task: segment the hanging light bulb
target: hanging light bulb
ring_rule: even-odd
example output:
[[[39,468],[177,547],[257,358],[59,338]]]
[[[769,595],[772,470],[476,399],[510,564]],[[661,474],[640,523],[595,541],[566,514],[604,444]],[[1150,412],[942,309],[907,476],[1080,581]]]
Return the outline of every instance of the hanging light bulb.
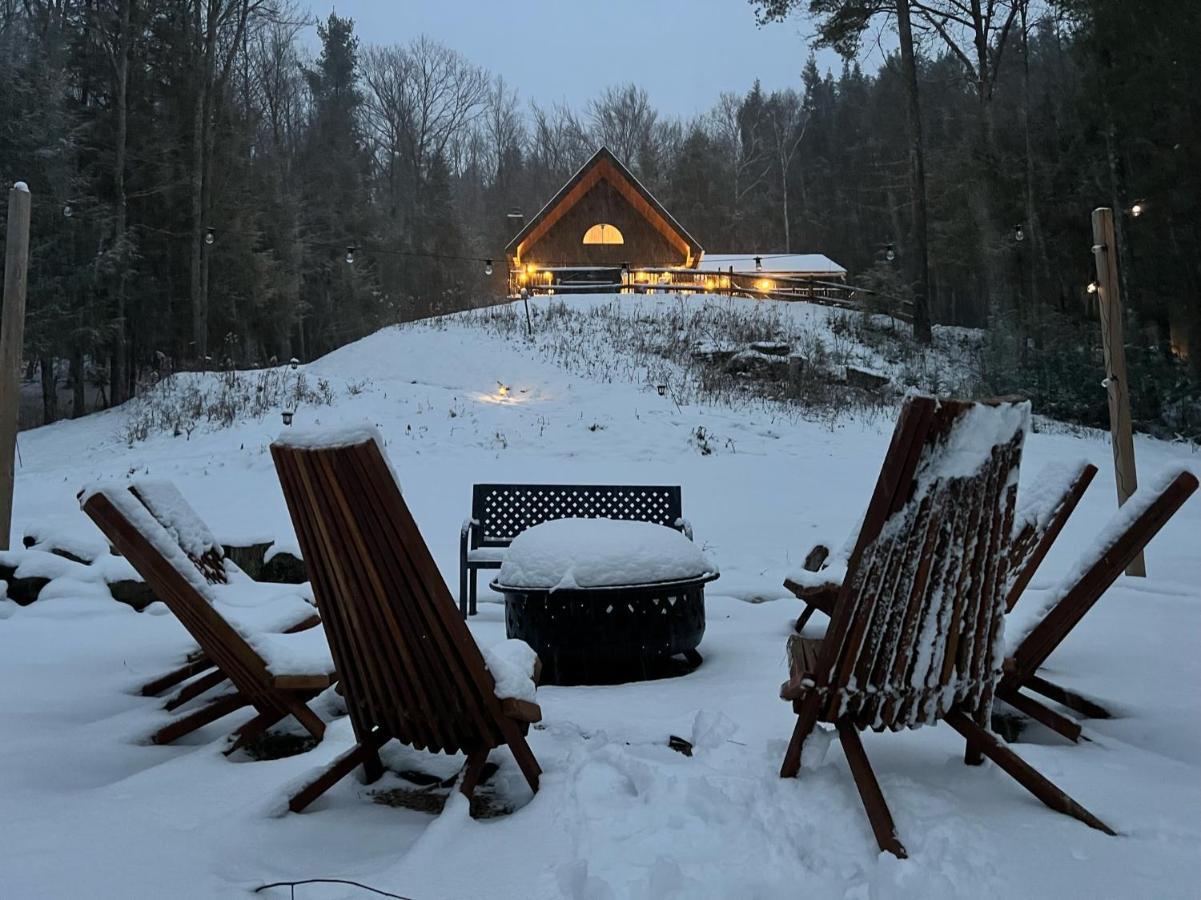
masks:
[[[1131,206],[1129,211],[1132,217],[1139,218],[1146,210],[1146,201],[1142,200],[1136,200]]]
[[[491,276],[493,273],[493,262],[490,258],[485,261],[484,272],[485,276]]]
[[[1090,281],[1086,287],[1087,294],[1096,294],[1098,290],[1099,286],[1096,281]]]
[[[885,252],[885,258],[889,263],[895,260],[897,255],[894,245],[890,243],[887,246]]]
[[[755,260],[755,267],[756,271],[762,271],[763,269],[762,261],[762,257],[756,255]]]
[[[69,204],[64,204],[62,211],[62,215],[66,218],[71,218],[73,215],[73,207]]]
[[[348,246],[346,251],[345,258],[345,262],[349,265],[353,264],[355,259],[355,246]]]
[[[1024,241],[1025,237],[1025,233],[1023,224],[1019,222],[1014,228],[1014,237],[1015,241],[1020,242]]]
[[[214,229],[210,227],[206,231],[204,238],[205,245],[212,245],[215,241],[215,233]]]

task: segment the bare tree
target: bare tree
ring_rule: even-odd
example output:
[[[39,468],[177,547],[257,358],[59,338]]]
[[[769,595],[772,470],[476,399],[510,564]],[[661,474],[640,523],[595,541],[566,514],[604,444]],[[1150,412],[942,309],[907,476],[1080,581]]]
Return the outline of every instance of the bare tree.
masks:
[[[657,113],[651,105],[647,92],[633,83],[620,87],[609,87],[602,93],[601,97],[590,102],[588,109],[594,135],[598,144],[608,147],[622,163],[635,166],[646,159],[648,153],[653,153],[653,143]]]
[[[593,148],[593,143],[585,126],[570,108],[563,104],[556,104],[548,109],[531,102],[532,125],[531,152],[535,166],[549,178],[561,180],[579,168],[586,160]]]

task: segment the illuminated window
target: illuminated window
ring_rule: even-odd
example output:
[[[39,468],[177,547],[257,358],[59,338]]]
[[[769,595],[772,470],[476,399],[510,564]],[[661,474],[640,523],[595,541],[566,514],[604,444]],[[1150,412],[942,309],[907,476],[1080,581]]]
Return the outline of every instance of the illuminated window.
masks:
[[[624,243],[623,235],[615,226],[608,224],[595,224],[585,232],[582,243],[586,245],[590,244],[609,245],[620,245]]]

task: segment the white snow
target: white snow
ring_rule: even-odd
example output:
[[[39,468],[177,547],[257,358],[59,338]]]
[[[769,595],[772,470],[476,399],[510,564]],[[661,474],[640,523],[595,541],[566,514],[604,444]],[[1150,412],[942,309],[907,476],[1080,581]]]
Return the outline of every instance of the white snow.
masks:
[[[224,553],[221,545],[188,503],[176,486],[170,481],[146,479],[136,480],[131,483],[141,501],[181,548],[190,556],[197,559],[209,552],[215,552],[218,557],[223,557]]]
[[[524,641],[516,639],[508,639],[481,649],[487,666],[495,682],[495,695],[501,699],[514,699],[532,702],[536,702],[536,687],[533,681],[534,668],[537,662],[537,654]]]
[[[1054,511],[1070,486],[1090,462],[1084,458],[1079,459],[1053,460],[1042,467],[1035,478],[1025,487],[1019,496],[1014,517],[1013,534],[1017,535],[1029,524],[1041,531],[1046,528]]]
[[[697,546],[680,532],[662,525],[636,521],[572,518],[545,522],[524,531],[514,539],[506,554],[497,581],[508,587],[549,589],[553,590],[645,584],[685,579],[717,571]]]
[[[1201,616],[1201,500],[1193,497],[1147,548],[1147,579],[1121,578],[1048,661],[1049,677],[1110,707],[1115,718],[1083,721],[1088,741],[1072,746],[1035,727],[1014,751],[1122,834],[1110,838],[1043,807],[994,766],[964,767],[962,739],[946,726],[862,738],[911,858],[901,862],[878,852],[838,741],[821,760],[824,734],[807,744],[802,777],[784,782],[777,774],[796,717],[777,691],[787,674],[785,642],[801,606],[781,585],[815,541],[856,532],[892,431],[892,414],[809,422],[771,404],[711,405],[657,396],[654,384],[678,384],[676,370],[630,367],[625,349],[565,340],[545,314],[547,301],[531,298],[536,338],[509,340],[455,319],[380,332],[304,367],[309,377],[330,379],[335,403],[298,409],[296,428],[376,422],[406,483],[406,498],[445,580],[457,587],[460,524],[470,509],[472,482],[679,483],[701,549],[721,562],[724,575],[707,589],[703,666],[685,677],[622,685],[538,688],[543,720],[528,736],[544,773],[540,793],[532,799],[508,750],[492,752],[500,769],[486,787],[515,813],[476,823],[454,798],[440,816],[370,802],[372,790],[408,785],[393,774],[370,788],[349,776],[301,816],[280,812],[289,788],[354,745],[349,719],[333,716],[322,744],[308,753],[271,762],[225,759],[222,739],[249,714],[233,714],[170,746],[150,746],[143,738],[163,721],[162,699],[137,696],[132,687],[173,667],[193,645],[173,615],[138,614],[86,587],[23,608],[0,599],[0,892],[6,897],[241,897],[265,882],[323,876],[346,877],[413,898],[791,898],[797,896],[876,898],[1140,896],[1196,897],[1201,831]],[[16,473],[14,531],[101,539],[74,499],[83,483],[129,473],[173,481],[216,535],[243,533],[295,540],[268,451],[279,420],[245,421],[227,430],[196,429],[189,438],[159,434],[128,448],[120,409],[22,433],[23,467]],[[1102,469],[1013,615],[1019,616],[1070,570],[1116,507],[1108,435],[1043,429],[1027,436],[1019,497],[1048,462],[1085,457]],[[653,312],[710,302],[738,314],[775,308],[789,328],[823,330],[832,312],[802,303],[597,297],[572,299],[583,308],[617,302]],[[1193,448],[1136,436],[1140,475],[1201,465]],[[464,761],[391,746],[383,753],[390,768],[452,776]],[[480,612],[468,624],[481,647],[506,638],[503,608],[481,583]],[[301,900],[360,897],[349,886],[297,887]],[[694,741],[692,759],[667,748],[670,734]],[[690,436],[703,425],[714,451],[702,454]],[[496,403],[496,381],[510,385],[519,402]],[[565,345],[581,366],[567,373],[557,362]],[[287,898],[282,888],[255,896]]]
[[[18,191],[29,193],[29,189],[27,183],[20,181],[14,183],[13,188]]]
[[[382,450],[385,444],[379,429],[369,423],[355,423],[338,427],[285,428],[281,431],[275,441],[278,445],[300,449],[333,449],[361,444],[370,441],[375,441]]]

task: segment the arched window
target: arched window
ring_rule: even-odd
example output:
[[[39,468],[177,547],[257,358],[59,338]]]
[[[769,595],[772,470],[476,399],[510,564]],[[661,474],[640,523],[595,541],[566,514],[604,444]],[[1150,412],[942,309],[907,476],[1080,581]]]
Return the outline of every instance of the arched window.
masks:
[[[592,226],[585,232],[582,243],[586,245],[592,244],[607,245],[620,245],[624,243],[623,235],[614,225],[601,223]]]

